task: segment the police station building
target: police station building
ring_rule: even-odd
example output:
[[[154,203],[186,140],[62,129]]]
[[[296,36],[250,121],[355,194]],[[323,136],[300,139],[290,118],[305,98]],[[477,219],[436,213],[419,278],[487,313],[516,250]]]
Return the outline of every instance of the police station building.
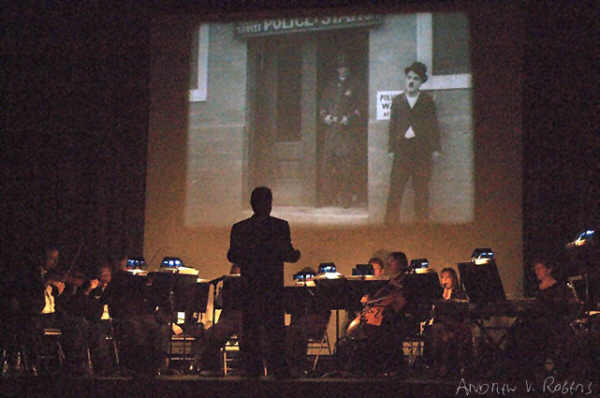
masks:
[[[353,201],[345,213],[363,223],[376,224],[382,222],[388,192],[391,161],[388,151],[388,129],[390,100],[404,89],[404,68],[417,60],[427,65],[429,78],[422,88],[434,99],[439,120],[443,157],[434,167],[431,183],[431,219],[437,223],[470,222],[473,216],[473,141],[469,22],[464,12],[364,15],[320,15],[291,18],[277,18],[227,23],[200,23],[193,27],[189,57],[191,67],[189,95],[187,101],[186,224],[195,225],[200,217],[228,222],[247,206],[249,191],[259,184],[273,188],[277,205],[289,210],[302,209],[308,216],[319,207],[320,187],[327,183],[319,170],[323,140],[323,124],[319,117],[321,95],[328,82],[336,78],[336,62],[343,56],[354,81],[358,127],[347,134],[351,145]],[[409,182],[403,205],[403,221],[411,222],[413,193]],[[208,214],[203,209],[205,203],[219,200],[224,211]]]

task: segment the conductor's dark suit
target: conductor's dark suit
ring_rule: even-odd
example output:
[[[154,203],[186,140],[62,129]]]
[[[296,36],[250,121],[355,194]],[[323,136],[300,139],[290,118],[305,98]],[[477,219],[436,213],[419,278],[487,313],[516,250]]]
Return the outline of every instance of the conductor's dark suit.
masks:
[[[294,249],[291,243],[290,230],[287,221],[269,216],[254,216],[233,225],[231,232],[228,259],[241,267],[241,275],[244,286],[242,300],[242,336],[241,349],[245,356],[245,363],[248,376],[259,376],[262,372],[262,353],[260,328],[265,327],[267,350],[265,357],[268,365],[275,375],[286,372],[284,353],[285,330],[284,325],[284,311],[282,303],[283,275],[283,262],[296,262],[300,256],[300,252]]]
[[[404,190],[409,178],[412,177],[413,185],[415,192],[415,212],[418,220],[426,220],[429,215],[428,203],[429,199],[429,191],[428,186],[431,175],[432,163],[432,153],[440,150],[440,136],[435,104],[430,96],[422,91],[412,109],[404,93],[393,98],[391,109],[389,129],[389,149],[394,155],[386,214],[386,223],[394,223],[398,221],[400,207]],[[415,136],[409,139],[404,136],[411,126]]]

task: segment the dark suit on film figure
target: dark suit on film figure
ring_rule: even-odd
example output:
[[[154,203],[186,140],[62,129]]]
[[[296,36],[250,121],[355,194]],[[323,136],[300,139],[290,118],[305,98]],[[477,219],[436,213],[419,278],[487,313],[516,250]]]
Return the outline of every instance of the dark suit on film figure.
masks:
[[[336,59],[337,78],[327,84],[321,96],[319,117],[323,127],[323,141],[320,164],[320,204],[341,206],[346,208],[352,205],[355,181],[352,172],[354,165],[360,119],[357,94],[357,81],[351,76],[350,69],[343,54],[339,54]]]
[[[229,261],[240,265],[243,288],[242,299],[242,334],[241,347],[247,376],[256,377],[262,373],[262,358],[266,358],[268,366],[275,376],[286,376],[289,372],[285,363],[284,350],[285,337],[283,304],[281,301],[283,285],[283,262],[296,262],[300,257],[300,252],[292,247],[289,225],[287,221],[270,216],[272,204],[272,194],[269,188],[259,187],[254,189],[251,196],[251,204],[254,212],[254,216],[233,225],[230,238]],[[263,327],[269,347],[266,354],[262,352],[261,341],[261,327]]]
[[[390,187],[385,218],[386,225],[398,223],[402,198],[408,178],[412,178],[412,182],[415,192],[415,214],[418,221],[426,221],[429,217],[429,183],[431,175],[433,161],[438,157],[441,150],[440,143],[440,136],[435,104],[429,95],[420,91],[420,87],[427,79],[427,70],[424,64],[416,62],[405,69],[406,78],[405,85],[405,92],[393,98],[392,102],[389,129],[389,140],[388,151],[394,155],[390,181]]]

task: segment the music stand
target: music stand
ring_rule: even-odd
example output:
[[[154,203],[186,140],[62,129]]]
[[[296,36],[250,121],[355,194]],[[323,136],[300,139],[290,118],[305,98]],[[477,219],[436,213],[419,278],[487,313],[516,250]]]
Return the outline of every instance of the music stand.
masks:
[[[374,275],[374,270],[372,265],[370,264],[357,264],[352,270],[352,275],[366,276],[367,275]]]
[[[195,312],[206,312],[206,303],[208,296],[208,284],[201,284],[197,283],[197,276],[191,275],[167,272],[155,272],[153,275],[153,285],[155,293],[159,298],[159,302],[167,306],[172,318],[177,319],[176,314],[184,311],[186,324],[191,319],[191,315]],[[202,293],[206,288],[206,294],[202,295]]]
[[[190,311],[194,313],[205,313],[207,308],[209,289],[210,285],[208,281],[197,281],[193,290],[193,299],[190,305]]]
[[[478,304],[484,304],[506,300],[505,294],[495,261],[493,260],[485,264],[477,265],[471,262],[458,263],[458,267],[461,281],[463,288],[467,294],[471,303]]]
[[[339,341],[339,310],[347,308],[348,299],[347,290],[347,281],[344,277],[332,279],[322,278],[317,278],[314,279],[316,287],[316,293],[320,298],[325,307],[335,310],[336,322],[336,341]]]
[[[422,273],[411,273],[407,274],[403,283],[409,291],[410,296],[416,303],[423,304],[429,304],[441,297],[441,288],[439,278],[437,272],[433,271]]]
[[[240,275],[234,274],[224,275],[222,288],[221,293],[221,298],[222,302],[221,304],[222,310],[235,310],[242,311],[242,279]]]

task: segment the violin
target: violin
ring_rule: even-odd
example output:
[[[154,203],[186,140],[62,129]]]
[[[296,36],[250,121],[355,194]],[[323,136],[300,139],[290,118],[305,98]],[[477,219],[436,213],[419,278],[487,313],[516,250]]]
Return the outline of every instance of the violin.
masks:
[[[79,288],[87,281],[90,279],[86,276],[86,275],[79,271],[73,271],[66,273],[63,275],[63,279],[64,283],[76,286]]]
[[[78,289],[82,287],[89,279],[86,275],[81,272],[77,271],[69,271],[61,273],[55,271],[48,274],[47,283],[54,285],[58,283],[68,286],[72,288],[76,287]]]
[[[81,253],[81,251],[84,245],[83,239],[79,244],[76,252],[70,262],[66,267],[65,271],[61,273],[57,273],[53,278],[48,278],[79,288],[85,283],[88,279],[84,273],[76,269],[75,265]]]

